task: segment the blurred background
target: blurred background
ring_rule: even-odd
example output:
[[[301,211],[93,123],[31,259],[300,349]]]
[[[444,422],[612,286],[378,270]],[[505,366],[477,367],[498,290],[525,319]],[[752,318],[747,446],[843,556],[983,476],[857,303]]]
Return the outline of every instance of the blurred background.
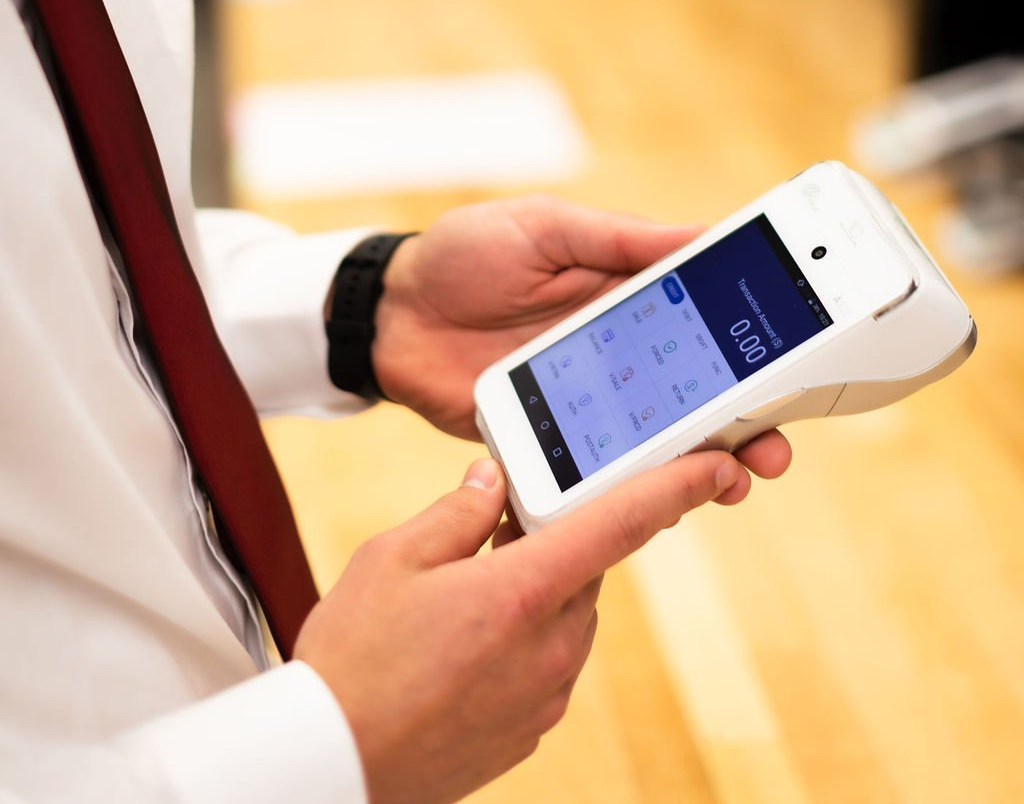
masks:
[[[480,804],[512,803],[1024,802],[1024,427],[1018,414],[1024,400],[1024,297],[1020,136],[1024,92],[1019,61],[978,62],[1021,50],[1009,3],[887,0],[635,0],[629,3],[531,0],[197,0],[201,46],[195,180],[200,201],[253,209],[305,231],[373,224],[395,231],[422,229],[452,205],[536,190],[667,221],[711,223],[818,159],[840,159],[870,176],[899,205],[967,301],[981,330],[978,351],[957,374],[892,407],[864,416],[787,427],[797,457],[781,480],[757,483],[743,506],[696,511],[606,577],[597,643],[567,716],[526,763],[469,799]],[[359,541],[410,516],[456,485],[482,447],[440,434],[404,410],[385,404],[340,423],[282,419],[266,423],[322,587],[330,585]]]

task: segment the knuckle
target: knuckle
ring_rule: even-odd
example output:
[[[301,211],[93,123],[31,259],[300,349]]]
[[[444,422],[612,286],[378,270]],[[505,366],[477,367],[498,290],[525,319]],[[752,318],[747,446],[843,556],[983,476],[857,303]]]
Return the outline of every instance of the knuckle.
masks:
[[[579,663],[579,656],[580,646],[578,639],[574,640],[563,634],[559,634],[558,638],[553,640],[550,646],[546,650],[542,663],[541,673],[550,684],[559,686],[572,677],[576,671]]]
[[[616,229],[612,232],[611,239],[611,255],[617,264],[622,264],[624,265],[629,263],[630,244],[630,239],[626,231],[622,229]]]
[[[517,765],[529,758],[536,752],[540,744],[540,733],[522,741],[511,758],[510,766]]]
[[[524,194],[521,198],[523,205],[528,208],[535,208],[542,209],[549,208],[561,202],[560,199],[550,192],[538,191]]]
[[[680,481],[676,495],[677,503],[672,513],[671,521],[664,525],[665,528],[679,521],[683,514],[704,504],[714,497],[715,487],[712,474],[708,471],[701,472],[691,472],[684,475]]]
[[[548,701],[538,712],[536,726],[540,734],[544,734],[556,726],[564,717],[568,708],[571,692],[567,689],[560,691]]]
[[[544,216],[548,213],[555,202],[555,198],[551,194],[540,192],[533,192],[517,196],[509,201],[509,209],[522,223],[526,224]]]
[[[364,569],[394,567],[407,563],[410,557],[408,543],[393,531],[384,531],[373,536],[362,543],[355,549],[349,562],[349,567],[360,567]]]
[[[468,489],[460,489],[458,493],[451,494],[445,502],[444,517],[450,527],[459,528],[475,523],[479,517],[479,495]]]
[[[678,497],[680,501],[680,507],[684,510],[688,511],[698,506],[703,500],[703,496],[700,492],[699,486],[695,479],[688,476],[683,481],[679,490]]]
[[[382,553],[386,552],[387,533],[381,533],[373,536],[363,542],[356,547],[349,562],[350,566],[357,565],[361,566],[363,565],[376,563]]]
[[[513,588],[509,589],[504,610],[507,617],[507,625],[513,628],[519,627],[524,623],[531,623],[536,621],[544,615],[548,608],[548,595],[546,589],[542,583],[535,581],[533,582],[521,582]]]
[[[632,553],[641,546],[656,528],[647,509],[631,497],[627,497],[621,505],[612,506],[608,520],[614,536],[621,542],[624,554]]]

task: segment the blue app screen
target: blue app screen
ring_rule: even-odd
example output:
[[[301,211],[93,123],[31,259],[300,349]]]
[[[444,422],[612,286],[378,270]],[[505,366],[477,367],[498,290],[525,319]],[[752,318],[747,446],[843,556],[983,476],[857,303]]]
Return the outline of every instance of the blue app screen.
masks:
[[[761,214],[511,371],[511,380],[558,485],[563,492],[830,325],[831,318],[767,218]]]

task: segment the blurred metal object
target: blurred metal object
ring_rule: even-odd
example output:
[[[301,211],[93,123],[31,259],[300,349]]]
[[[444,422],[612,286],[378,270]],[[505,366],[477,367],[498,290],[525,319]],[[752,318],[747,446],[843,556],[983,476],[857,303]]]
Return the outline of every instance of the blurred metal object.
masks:
[[[220,53],[219,0],[194,0],[195,24],[195,99],[193,115],[192,164],[192,179],[194,196],[199,206],[228,206],[231,200],[227,169],[227,140],[224,121],[224,105]]]
[[[868,169],[881,174],[899,173],[926,166],[940,159],[1024,128],[1024,58],[1006,56],[988,59],[920,80],[909,85],[888,105],[864,121],[854,133],[854,146],[861,161]]]
[[[940,243],[947,256],[980,273],[998,274],[1024,267],[1024,56],[999,56],[963,66],[908,84],[891,102],[864,120],[854,131],[854,149],[867,170],[883,175],[898,175],[933,166],[951,180],[958,202],[941,224]]]
[[[945,166],[956,186],[960,197],[958,206],[950,212],[940,227],[940,246],[954,259],[980,272],[997,275],[1024,266],[1024,132],[986,143],[950,159]]]

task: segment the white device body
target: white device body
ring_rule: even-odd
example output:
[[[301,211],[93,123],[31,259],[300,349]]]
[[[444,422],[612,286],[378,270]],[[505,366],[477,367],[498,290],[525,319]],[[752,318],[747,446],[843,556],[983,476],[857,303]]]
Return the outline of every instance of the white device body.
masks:
[[[889,404],[950,373],[970,355],[976,340],[976,327],[965,305],[891,203],[866,180],[838,162],[822,162],[787,181],[573,315],[487,369],[476,383],[477,424],[492,454],[503,464],[509,480],[511,504],[523,528],[532,531],[640,472],[691,451],[708,448],[734,450],[765,431],[791,421],[866,411]],[[559,341],[762,213],[767,217],[832,319],[832,324],[564,491],[559,488],[508,372]],[[810,253],[817,246],[827,247],[826,258],[811,260]]]

